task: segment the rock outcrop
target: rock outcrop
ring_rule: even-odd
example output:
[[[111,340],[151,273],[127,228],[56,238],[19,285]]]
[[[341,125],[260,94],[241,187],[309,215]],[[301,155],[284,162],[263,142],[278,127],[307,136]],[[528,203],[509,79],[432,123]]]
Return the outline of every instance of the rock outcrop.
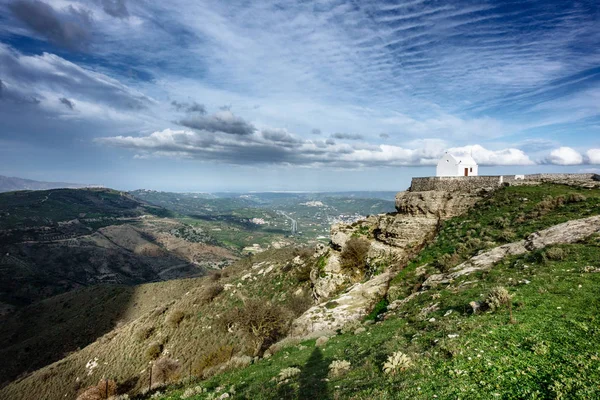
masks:
[[[304,314],[294,321],[292,328],[291,335],[296,336],[306,336],[313,332],[330,331],[334,331],[341,328],[347,323],[354,320],[359,320],[365,317],[372,309],[377,302],[385,295],[392,275],[388,273],[378,275],[364,283],[358,283],[350,287],[345,293],[334,299],[314,306],[309,309]]]
[[[467,261],[451,269],[451,273],[431,275],[423,284],[424,287],[430,287],[445,283],[450,283],[456,278],[475,272],[492,268],[497,262],[501,261],[504,257],[522,254],[549,246],[559,244],[565,244],[578,242],[596,233],[600,232],[600,215],[582,219],[569,221],[529,235],[526,239],[494,248],[491,250],[474,257]]]

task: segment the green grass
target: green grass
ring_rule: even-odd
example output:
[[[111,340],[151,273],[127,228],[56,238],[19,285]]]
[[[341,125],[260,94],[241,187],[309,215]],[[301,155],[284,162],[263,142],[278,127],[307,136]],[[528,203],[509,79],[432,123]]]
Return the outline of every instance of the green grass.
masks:
[[[598,266],[600,258],[600,243],[596,238],[582,244],[561,246],[568,254],[562,262],[540,262],[539,253],[505,260],[488,273],[479,275],[476,282],[461,286],[466,280],[473,281],[475,277],[466,277],[447,288],[426,292],[407,304],[387,320],[367,327],[367,331],[358,335],[349,334],[337,335],[319,349],[312,340],[286,349],[245,369],[224,374],[197,384],[208,389],[208,393],[194,398],[207,398],[219,386],[225,391],[235,385],[235,398],[247,399],[306,398],[400,399],[463,398],[473,399],[570,398],[598,398],[600,394],[600,319],[597,314],[600,304],[600,273],[583,272],[586,265]],[[474,300],[481,300],[490,289],[498,285],[506,286],[513,297],[515,324],[510,324],[507,309],[473,315],[468,304]],[[390,377],[382,372],[382,364],[394,351],[402,351],[412,358],[414,366]],[[334,359],[351,361],[352,368],[346,375],[336,378],[328,377],[328,366]],[[299,377],[284,385],[279,385],[271,379],[286,367],[298,367],[302,372]],[[423,317],[418,316],[421,310],[436,303],[439,309]],[[163,399],[179,399],[184,388],[171,391]]]

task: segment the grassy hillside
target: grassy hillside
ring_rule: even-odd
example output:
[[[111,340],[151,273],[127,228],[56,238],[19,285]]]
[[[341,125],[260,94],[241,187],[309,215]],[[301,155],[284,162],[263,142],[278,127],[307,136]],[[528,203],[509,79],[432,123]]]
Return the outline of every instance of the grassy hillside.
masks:
[[[191,398],[200,399],[216,398],[226,392],[239,399],[318,398],[332,399],[447,398],[487,399],[492,398],[596,398],[600,396],[600,322],[596,314],[600,303],[600,237],[596,235],[583,243],[548,248],[522,256],[506,258],[490,271],[461,277],[450,285],[421,291],[420,286],[429,274],[444,271],[482,250],[520,239],[533,232],[571,219],[600,214],[600,191],[553,185],[502,188],[468,214],[445,222],[436,240],[430,245],[394,279],[384,305],[397,300],[389,310],[383,309],[376,322],[350,328],[317,347],[314,339],[290,346],[246,368],[164,390],[156,398],[169,399]],[[494,310],[483,310],[499,287],[506,289],[511,299]],[[386,374],[384,365],[397,351],[409,358],[398,358],[396,369]],[[349,367],[331,371],[332,361],[349,361]],[[482,307],[474,314],[472,301]],[[280,374],[292,375],[297,374],[284,380]]]
[[[22,377],[0,390],[0,398],[23,399],[39,398],[52,399],[74,398],[79,389],[95,383],[102,377],[109,377],[130,390],[139,391],[148,384],[147,368],[149,362],[161,357],[176,358],[181,366],[181,376],[211,374],[210,370],[235,356],[245,360],[259,354],[284,335],[292,320],[310,306],[308,277],[305,271],[316,261],[308,253],[290,249],[264,252],[202,279],[181,280],[138,286],[132,293],[130,288],[117,287],[90,289],[86,291],[65,294],[29,309],[36,322],[29,325],[16,315],[9,325],[14,327],[6,337],[7,342],[16,337],[28,338],[5,350],[8,374],[18,369],[32,371],[39,364],[58,356],[61,360]],[[255,315],[259,321],[270,321],[267,329],[257,333],[232,327],[247,315]],[[64,354],[61,347],[53,347],[61,341],[61,331],[67,341],[71,341],[72,352]],[[85,345],[77,333],[81,328],[84,332],[82,336],[92,343],[79,349],[73,347]],[[43,358],[33,353],[48,346]],[[97,366],[91,370],[85,366],[97,359]],[[249,312],[242,315],[236,313],[240,308]],[[12,366],[18,360],[20,364]]]

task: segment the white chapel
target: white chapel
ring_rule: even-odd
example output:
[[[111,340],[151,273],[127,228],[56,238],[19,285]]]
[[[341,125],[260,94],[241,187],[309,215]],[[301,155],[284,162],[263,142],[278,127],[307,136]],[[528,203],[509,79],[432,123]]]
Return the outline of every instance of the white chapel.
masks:
[[[449,153],[445,153],[438,163],[436,171],[436,176],[441,177],[475,176],[478,176],[478,165],[471,156],[457,156]]]

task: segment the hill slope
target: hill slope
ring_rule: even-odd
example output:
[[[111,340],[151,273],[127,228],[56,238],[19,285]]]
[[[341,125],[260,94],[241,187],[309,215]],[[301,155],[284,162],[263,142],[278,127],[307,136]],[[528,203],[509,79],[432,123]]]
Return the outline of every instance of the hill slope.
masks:
[[[0,192],[5,192],[23,190],[44,190],[60,188],[79,188],[84,187],[87,185],[59,182],[50,182],[38,181],[14,177],[9,177],[0,175]]]
[[[223,266],[235,258],[231,252],[215,245],[215,241],[202,231],[168,218],[172,214],[164,209],[141,202],[124,193],[108,189],[58,189],[47,191],[21,191],[0,194],[0,303],[6,310],[77,288],[99,283],[135,284],[181,277],[199,276],[205,273],[206,269]]]

